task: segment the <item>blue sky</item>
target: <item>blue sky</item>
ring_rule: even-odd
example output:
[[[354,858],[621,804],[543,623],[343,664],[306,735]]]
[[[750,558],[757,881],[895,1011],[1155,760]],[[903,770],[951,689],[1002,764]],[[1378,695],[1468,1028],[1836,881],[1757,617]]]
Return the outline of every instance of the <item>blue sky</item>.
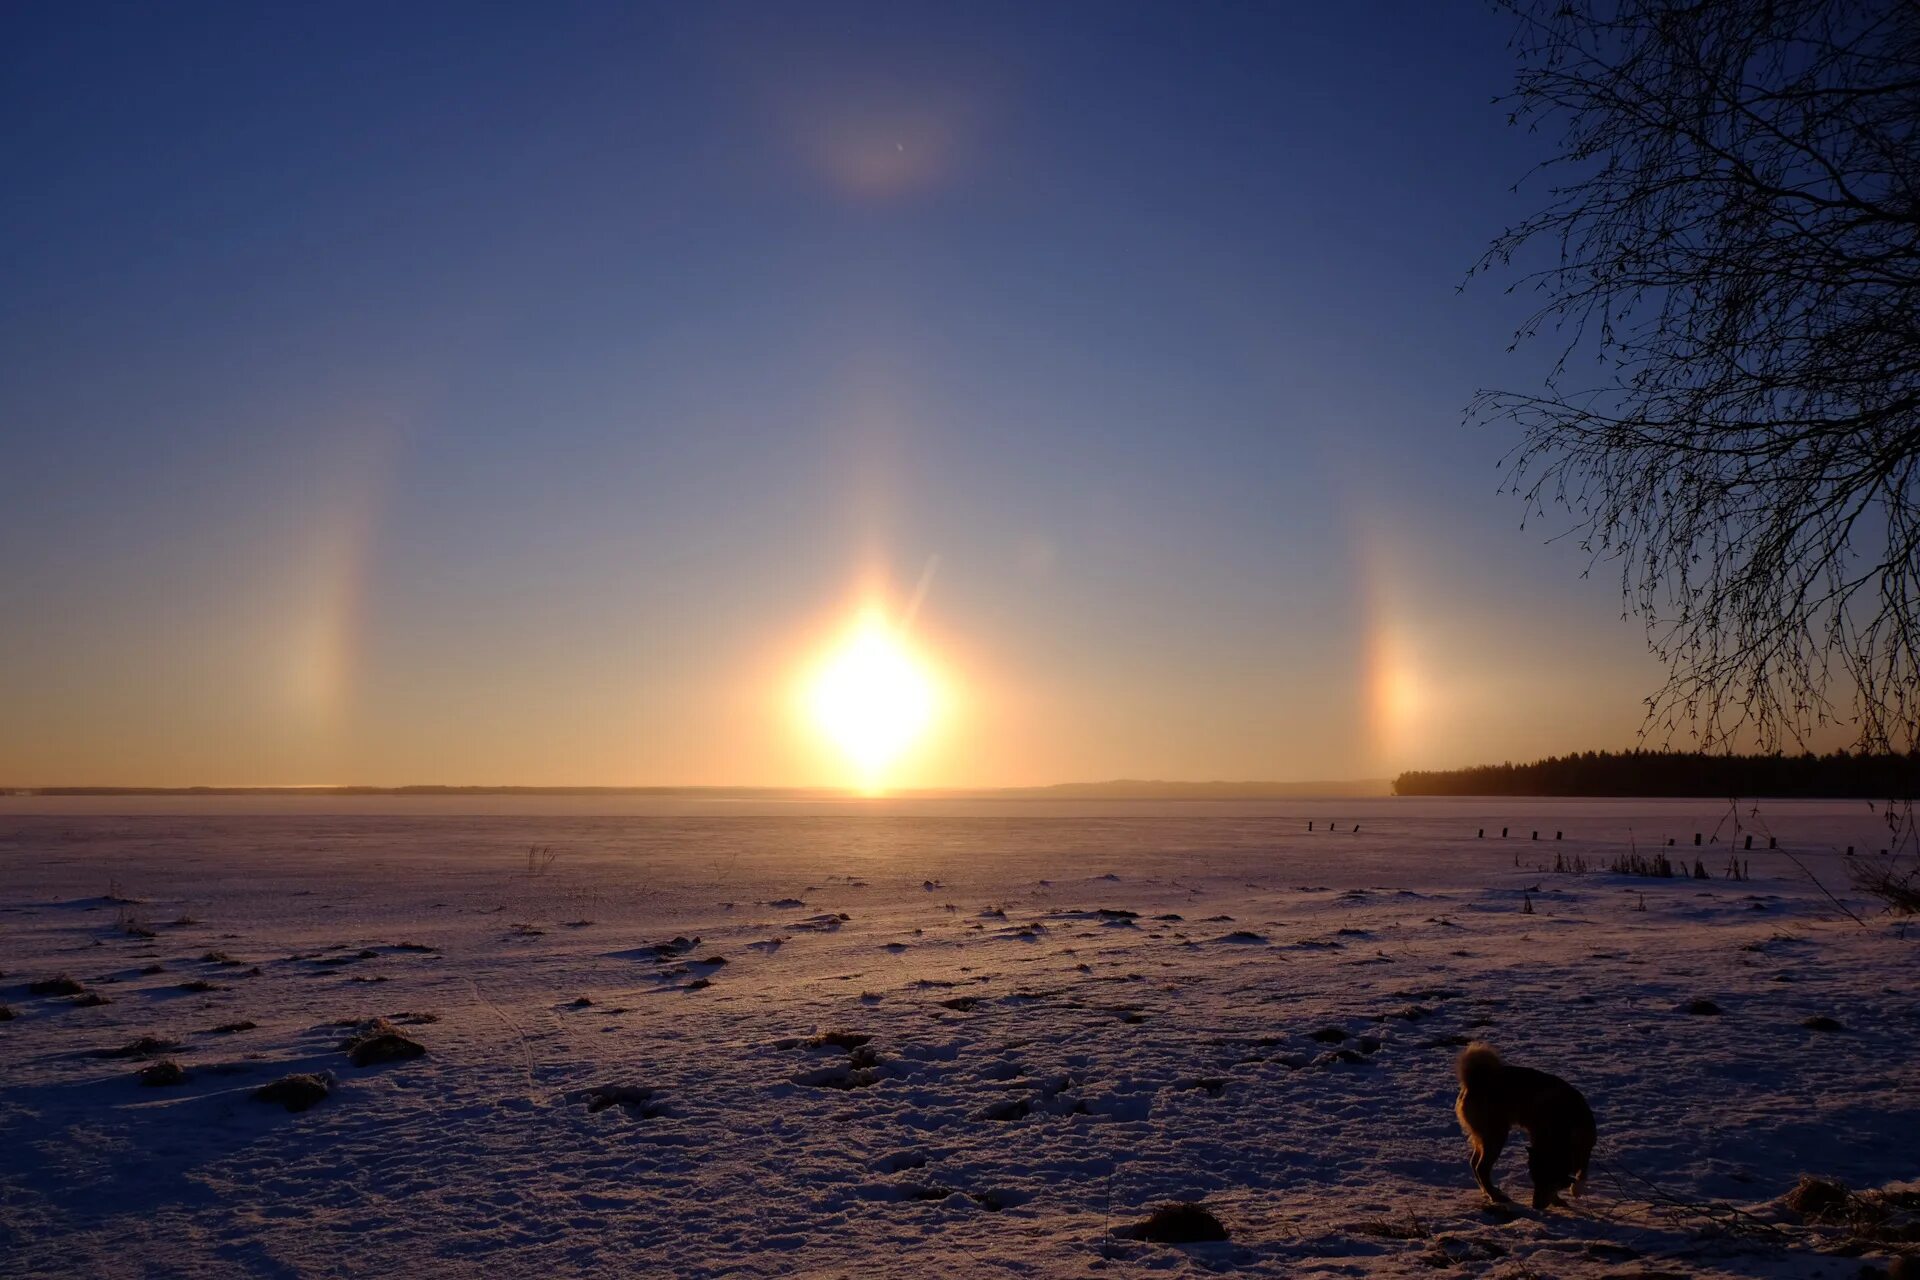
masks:
[[[0,195],[0,594],[0,783],[832,782],[835,767],[784,712],[795,663],[875,583],[898,601],[937,563],[914,633],[952,679],[962,711],[901,768],[901,783],[970,785],[1114,776],[1336,778],[1629,742],[1657,673],[1611,587],[1495,491],[1508,438],[1460,423],[1476,386],[1529,384],[1545,353],[1505,353],[1520,307],[1493,282],[1458,288],[1484,244],[1529,207],[1509,189],[1542,150],[1491,102],[1513,73],[1503,22],[1476,5],[538,6],[15,6],[0,41],[6,192]]]

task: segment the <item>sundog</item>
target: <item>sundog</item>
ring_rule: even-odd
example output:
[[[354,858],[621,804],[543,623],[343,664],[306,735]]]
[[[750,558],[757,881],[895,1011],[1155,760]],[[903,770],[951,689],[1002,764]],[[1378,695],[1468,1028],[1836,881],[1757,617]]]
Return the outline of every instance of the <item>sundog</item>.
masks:
[[[1524,1128],[1530,1136],[1529,1169],[1533,1187],[1532,1204],[1537,1209],[1563,1203],[1559,1193],[1571,1186],[1573,1195],[1581,1194],[1596,1138],[1595,1120],[1584,1096],[1569,1083],[1547,1072],[1506,1065],[1491,1046],[1473,1042],[1461,1053],[1456,1068],[1461,1087],[1455,1112],[1470,1142],[1470,1164],[1478,1185],[1492,1202],[1507,1202],[1510,1198],[1493,1183],[1492,1170],[1513,1126]]]

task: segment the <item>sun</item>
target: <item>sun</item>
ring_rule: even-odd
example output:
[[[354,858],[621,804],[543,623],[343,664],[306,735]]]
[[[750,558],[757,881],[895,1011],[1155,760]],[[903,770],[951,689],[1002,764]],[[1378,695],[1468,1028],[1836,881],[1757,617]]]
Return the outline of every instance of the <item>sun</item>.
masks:
[[[813,724],[847,759],[865,790],[877,791],[890,767],[927,732],[938,712],[939,694],[935,678],[904,638],[877,609],[865,611],[822,661],[807,684],[806,701]]]

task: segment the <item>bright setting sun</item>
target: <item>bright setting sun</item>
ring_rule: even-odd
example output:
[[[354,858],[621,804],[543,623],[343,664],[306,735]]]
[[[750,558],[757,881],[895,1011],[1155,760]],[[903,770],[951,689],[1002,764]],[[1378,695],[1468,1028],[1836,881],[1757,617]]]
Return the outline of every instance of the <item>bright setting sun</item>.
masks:
[[[878,791],[889,768],[924,735],[937,714],[939,698],[935,680],[902,634],[875,609],[868,609],[837,642],[812,675],[805,696],[813,725],[841,752],[856,771],[861,788]]]

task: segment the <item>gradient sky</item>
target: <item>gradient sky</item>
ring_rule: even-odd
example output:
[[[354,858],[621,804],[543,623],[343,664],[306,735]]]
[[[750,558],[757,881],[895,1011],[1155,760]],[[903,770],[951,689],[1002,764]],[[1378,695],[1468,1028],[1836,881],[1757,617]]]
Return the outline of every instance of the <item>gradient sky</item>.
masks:
[[[0,34],[0,784],[819,783],[842,773],[791,715],[793,676],[814,643],[876,585],[903,603],[937,562],[914,631],[954,684],[955,714],[893,780],[900,785],[1026,784],[1096,777],[1336,779],[1630,742],[1658,673],[1611,583],[1496,492],[1506,438],[1460,424],[1476,386],[1530,384],[1545,353],[1505,353],[1519,301],[1463,276],[1486,242],[1539,198],[1509,191],[1540,152],[1490,101],[1512,78],[1504,23],[1478,5],[594,5],[9,5]]]

